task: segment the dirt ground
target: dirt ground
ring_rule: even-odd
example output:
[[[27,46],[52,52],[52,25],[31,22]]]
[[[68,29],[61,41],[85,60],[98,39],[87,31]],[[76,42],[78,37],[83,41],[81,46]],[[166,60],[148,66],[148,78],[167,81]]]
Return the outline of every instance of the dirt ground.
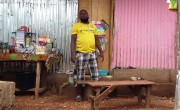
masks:
[[[15,101],[15,105],[13,106],[13,110],[90,110],[90,104],[88,101],[76,102],[75,102],[73,97],[63,96],[55,94],[48,94],[44,93],[46,94],[41,94],[39,98],[38,99],[34,99],[34,97],[31,93],[31,95],[16,95]],[[174,103],[174,98],[161,97],[153,96],[151,98],[151,104],[149,109],[145,109],[144,106],[144,100],[139,106],[137,103],[137,97],[133,96],[119,96],[115,98],[115,97],[108,98],[104,100],[100,103],[100,110],[173,110],[175,102]]]

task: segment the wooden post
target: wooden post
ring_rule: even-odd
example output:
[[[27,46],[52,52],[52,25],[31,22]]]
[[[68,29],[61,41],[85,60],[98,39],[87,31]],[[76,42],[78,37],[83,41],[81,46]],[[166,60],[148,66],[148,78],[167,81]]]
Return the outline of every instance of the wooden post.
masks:
[[[36,69],[36,80],[35,93],[35,98],[36,100],[39,96],[39,92],[40,82],[40,70],[41,72],[40,67],[40,62],[37,62]]]
[[[112,73],[111,64],[112,60],[112,56],[113,42],[113,31],[114,17],[114,2],[116,1],[112,0],[111,1],[111,10],[110,23],[109,32],[110,30],[109,43],[109,67],[110,73]]]
[[[151,86],[149,85],[145,87],[146,93],[146,100],[145,107],[148,108],[149,108],[150,100],[150,98]]]

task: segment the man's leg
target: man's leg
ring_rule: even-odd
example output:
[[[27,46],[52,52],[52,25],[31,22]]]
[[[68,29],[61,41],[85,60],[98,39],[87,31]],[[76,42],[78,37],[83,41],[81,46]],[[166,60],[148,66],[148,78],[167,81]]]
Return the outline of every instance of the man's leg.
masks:
[[[97,60],[97,56],[95,52],[92,53],[88,55],[90,55],[89,60],[89,64],[88,65],[90,72],[91,76],[91,80],[98,81],[99,80],[98,67]]]
[[[76,56],[77,59],[76,64],[77,80],[85,80],[85,70],[87,63],[86,54],[81,53],[77,53]]]
[[[85,70],[87,63],[86,54],[81,53],[77,53],[76,58],[77,58],[76,67],[77,76],[77,80],[85,80]],[[82,85],[77,85],[77,92],[76,101],[81,101],[82,99],[82,94],[83,90],[82,92],[83,88]]]

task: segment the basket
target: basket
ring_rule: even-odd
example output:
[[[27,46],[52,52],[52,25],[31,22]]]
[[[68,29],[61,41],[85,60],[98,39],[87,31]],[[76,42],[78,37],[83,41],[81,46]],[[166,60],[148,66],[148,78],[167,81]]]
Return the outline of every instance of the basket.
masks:
[[[108,74],[108,70],[98,70],[99,76],[106,76]]]

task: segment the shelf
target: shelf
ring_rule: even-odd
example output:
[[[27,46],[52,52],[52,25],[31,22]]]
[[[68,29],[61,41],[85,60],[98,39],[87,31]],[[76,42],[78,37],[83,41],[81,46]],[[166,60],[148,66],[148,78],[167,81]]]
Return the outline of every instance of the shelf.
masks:
[[[21,91],[27,91],[34,92],[35,90],[35,88],[30,89],[26,90],[21,90],[18,88],[15,89],[16,92]],[[46,90],[46,87],[42,88],[39,88],[39,93],[40,93]]]

